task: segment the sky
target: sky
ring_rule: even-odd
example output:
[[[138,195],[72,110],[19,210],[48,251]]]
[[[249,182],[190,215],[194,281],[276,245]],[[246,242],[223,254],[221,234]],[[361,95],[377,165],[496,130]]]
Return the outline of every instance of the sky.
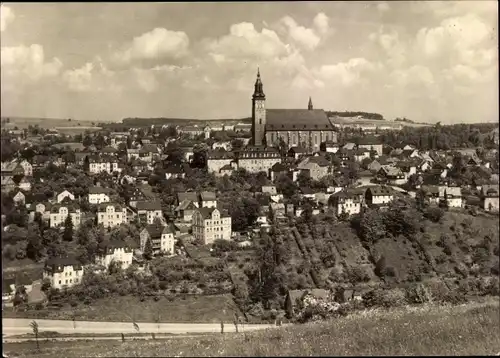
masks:
[[[498,10],[496,1],[370,2],[132,3],[2,3],[1,8],[1,116],[41,117],[99,121],[117,121],[127,117],[166,117],[207,119],[251,117],[251,99],[257,68],[260,68],[268,108],[306,108],[311,95],[315,109],[378,112],[388,119],[401,117],[433,123],[487,122],[498,121]]]

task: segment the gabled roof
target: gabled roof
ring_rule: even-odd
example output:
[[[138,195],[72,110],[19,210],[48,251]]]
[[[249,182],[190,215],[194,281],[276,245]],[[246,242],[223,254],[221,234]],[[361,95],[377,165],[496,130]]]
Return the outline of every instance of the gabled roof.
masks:
[[[266,130],[294,129],[298,130],[305,129],[324,129],[328,128],[333,130],[333,126],[330,122],[324,110],[320,109],[309,110],[307,109],[266,109]]]
[[[117,211],[121,211],[123,210],[123,206],[117,203],[105,202],[107,203],[102,203],[98,204],[98,212],[106,212],[106,211],[109,206],[113,206],[116,212]]]
[[[178,192],[177,195],[178,201],[179,203],[185,200],[189,200],[193,202],[198,202],[198,194],[195,192]]]
[[[203,218],[203,219],[207,219],[211,218],[213,212],[217,209],[220,213],[220,217],[229,217],[229,215],[221,210],[220,210],[217,208],[208,208],[204,207],[206,208],[198,208],[196,211],[200,213]]]
[[[274,172],[283,172],[288,171],[288,167],[281,163],[276,163],[271,167],[271,171]]]
[[[92,194],[106,194],[108,195],[112,193],[112,191],[110,188],[106,188],[99,186],[91,186],[93,187],[89,187],[89,195]]]
[[[141,210],[148,211],[153,211],[162,210],[161,202],[159,201],[137,201],[136,207],[138,211],[143,211]]]
[[[291,147],[289,150],[289,152],[300,153],[307,153],[307,150],[305,148],[294,146],[296,147]]]
[[[372,186],[374,187],[370,187],[366,190],[371,192],[373,196],[384,196],[391,195],[393,194],[393,190],[391,187],[385,186]]]
[[[196,209],[196,207],[193,202],[193,201],[186,199],[182,201],[181,201],[179,205],[176,207],[174,211],[188,210],[192,210]]]
[[[76,270],[79,270],[83,268],[80,262],[74,257],[70,256],[65,256],[67,257],[55,257],[50,259],[46,261],[45,266],[45,270],[49,270],[53,273],[55,272],[59,272],[63,271],[64,267],[71,266]]]
[[[200,197],[202,201],[214,201],[216,200],[216,196],[215,192],[202,191],[200,194]]]
[[[145,226],[144,230],[146,230],[151,238],[157,238],[161,237],[164,227],[161,225],[154,224],[150,224]]]
[[[66,207],[68,210],[68,212],[76,212],[77,209],[79,209],[79,207],[77,203],[65,204],[62,203],[58,204],[54,204],[51,208],[51,213],[59,213],[59,209],[62,207]]]

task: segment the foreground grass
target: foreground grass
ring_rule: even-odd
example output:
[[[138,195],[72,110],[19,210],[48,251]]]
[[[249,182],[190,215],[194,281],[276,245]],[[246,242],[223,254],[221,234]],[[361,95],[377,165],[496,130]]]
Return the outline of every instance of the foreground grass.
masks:
[[[500,352],[500,311],[498,299],[483,303],[476,303],[452,307],[423,306],[387,311],[375,311],[361,312],[348,317],[335,319],[330,321],[242,334],[232,334],[164,341],[92,342],[70,342],[51,343],[41,342],[41,353],[35,353],[35,343],[4,344],[4,352],[11,357],[25,357],[29,356],[48,357],[60,356],[69,357],[191,356],[255,356],[362,355],[490,355]]]

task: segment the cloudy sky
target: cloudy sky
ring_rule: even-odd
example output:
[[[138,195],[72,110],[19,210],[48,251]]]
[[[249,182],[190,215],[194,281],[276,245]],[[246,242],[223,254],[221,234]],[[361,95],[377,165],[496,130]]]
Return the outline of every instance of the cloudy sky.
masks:
[[[236,118],[250,116],[252,92],[257,66],[261,71],[268,108],[307,108],[308,97],[312,96],[315,107],[331,110],[357,110],[378,112],[390,119],[401,116],[420,121],[448,123],[498,121],[498,11],[496,1],[419,2],[367,2],[213,3],[86,3],[37,4],[9,3],[1,5],[1,116],[68,117],[85,120],[119,120],[126,117]]]

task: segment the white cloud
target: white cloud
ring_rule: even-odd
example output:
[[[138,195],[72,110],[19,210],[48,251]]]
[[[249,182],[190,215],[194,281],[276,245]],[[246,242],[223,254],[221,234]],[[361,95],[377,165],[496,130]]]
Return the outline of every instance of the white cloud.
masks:
[[[438,58],[443,56],[456,57],[458,61],[469,61],[475,57],[469,51],[476,51],[479,47],[486,46],[495,46],[494,39],[497,33],[476,15],[470,14],[460,17],[449,18],[442,21],[439,27],[431,28],[422,28],[417,34],[416,40],[418,48],[427,58]]]
[[[318,13],[315,17],[313,21],[315,27],[319,33],[324,35],[328,32],[330,28],[329,23],[329,18],[323,13]]]
[[[207,46],[207,50],[209,54],[215,61],[219,63],[237,61],[254,60],[252,61],[266,60],[286,56],[289,51],[289,47],[281,41],[276,32],[263,28],[261,32],[257,31],[252,23],[245,22],[231,25],[229,34],[215,40],[209,40]]]
[[[382,2],[377,4],[377,10],[380,12],[386,12],[390,10],[390,6],[389,4],[385,2]]]
[[[312,29],[306,28],[297,24],[293,18],[287,16],[282,19],[283,24],[288,28],[288,32],[289,36],[293,42],[304,48],[308,50],[313,50],[319,45],[320,37]]]
[[[121,87],[116,82],[116,77],[114,72],[107,69],[101,59],[98,57],[92,62],[88,62],[79,68],[71,70],[67,70],[63,73],[62,78],[63,82],[67,85],[68,89],[75,92],[106,92],[104,91],[115,92],[120,91]]]
[[[34,44],[28,47],[24,46],[8,47],[1,47],[1,58],[2,77],[15,76],[19,78],[19,76],[32,81],[36,81],[45,77],[57,76],[62,68],[62,63],[58,58],[54,58],[49,62],[45,62],[44,51],[42,45]]]
[[[0,30],[2,33],[6,29],[8,24],[9,24],[15,19],[15,15],[13,10],[10,7],[3,5],[1,6],[0,7]]]
[[[443,18],[453,16],[458,16],[470,14],[486,15],[484,14],[495,15],[498,11],[498,1],[486,0],[479,1],[474,0],[472,1],[415,1],[410,3],[410,9],[412,13],[421,14],[421,13],[428,14]]]
[[[395,83],[400,86],[422,85],[427,86],[433,85],[435,82],[434,77],[432,73],[429,68],[419,65],[415,65],[406,70],[396,70],[391,73],[391,76]]]
[[[165,60],[177,60],[187,55],[189,47],[189,39],[186,33],[181,31],[171,31],[164,28],[156,28],[151,31],[134,38],[131,44],[124,50],[114,54],[113,58],[115,62],[119,64],[142,63],[154,63],[161,62]]]
[[[407,56],[407,47],[404,42],[400,38],[399,33],[393,29],[386,31],[382,26],[378,31],[370,34],[369,37],[370,40],[375,43],[382,48],[388,58],[387,63],[393,67],[397,68],[402,66],[406,62]]]
[[[330,81],[333,80],[340,81],[343,85],[348,86],[356,84],[365,79],[364,76],[370,72],[376,70],[378,66],[370,62],[364,58],[353,58],[348,61],[330,65],[322,65],[319,69],[314,71],[317,77],[321,80],[326,80]]]

